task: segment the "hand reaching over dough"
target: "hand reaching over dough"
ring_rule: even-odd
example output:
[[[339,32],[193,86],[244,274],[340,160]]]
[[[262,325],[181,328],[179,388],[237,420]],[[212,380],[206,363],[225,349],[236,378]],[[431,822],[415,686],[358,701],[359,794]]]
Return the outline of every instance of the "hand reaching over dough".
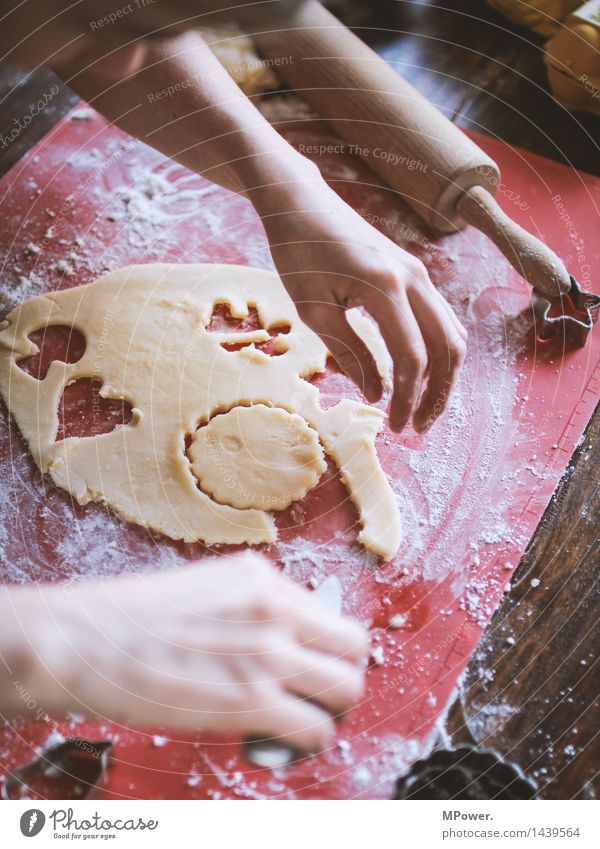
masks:
[[[360,217],[325,182],[316,166],[296,151],[272,127],[228,75],[198,33],[186,33],[148,45],[143,67],[117,84],[108,86],[92,55],[61,65],[58,70],[76,91],[119,126],[189,168],[249,199],[264,224],[276,268],[305,322],[320,335],[341,366],[371,401],[380,396],[380,381],[372,356],[348,324],[343,310],[360,304],[377,321],[394,363],[394,390],[390,415],[391,429],[401,430],[414,413],[414,426],[423,432],[443,411],[464,356],[466,333],[445,300],[432,285],[423,265]],[[148,93],[165,90],[180,80],[198,80],[175,97],[148,102]]]
[[[186,729],[280,737],[304,751],[316,751],[325,746],[334,732],[334,718],[348,711],[361,695],[368,642],[362,627],[327,613],[311,593],[286,580],[262,558],[249,554],[168,572],[73,585],[6,589],[1,599],[0,650],[11,671],[0,671],[0,714],[19,712],[20,700],[9,681],[18,679],[42,708],[55,713],[73,710],[103,719],[167,725]]]
[[[255,201],[263,220],[277,269],[304,322],[320,336],[346,374],[362,389],[369,401],[377,400],[381,392],[381,381],[374,358],[347,321],[346,309],[362,305],[377,323],[394,364],[393,396],[390,412],[390,428],[401,431],[411,418],[416,431],[425,431],[444,410],[465,356],[467,333],[449,305],[434,287],[423,264],[375,229],[348,205],[319,177],[300,185],[285,185],[262,194]]]

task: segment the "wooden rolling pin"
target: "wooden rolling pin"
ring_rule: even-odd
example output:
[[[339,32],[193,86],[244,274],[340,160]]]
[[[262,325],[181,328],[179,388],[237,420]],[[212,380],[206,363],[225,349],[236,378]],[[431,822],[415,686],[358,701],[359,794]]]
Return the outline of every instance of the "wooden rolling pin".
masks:
[[[256,41],[262,54],[276,62],[277,69],[286,82],[328,122],[344,140],[352,144],[374,170],[413,207],[432,228],[441,233],[452,232],[470,224],[486,234],[497,246],[521,276],[545,297],[555,297],[570,289],[570,278],[564,264],[552,250],[509,218],[493,198],[501,179],[499,169],[493,160],[316,0],[309,0],[295,15],[287,28],[256,35]]]

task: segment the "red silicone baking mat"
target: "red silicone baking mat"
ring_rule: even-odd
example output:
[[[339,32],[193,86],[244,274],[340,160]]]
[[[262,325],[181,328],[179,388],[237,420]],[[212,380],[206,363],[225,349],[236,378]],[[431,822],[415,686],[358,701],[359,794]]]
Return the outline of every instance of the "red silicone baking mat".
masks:
[[[335,571],[343,584],[345,613],[369,624],[375,645],[365,698],[340,727],[337,744],[319,756],[273,772],[252,767],[242,759],[239,740],[86,721],[82,716],[50,717],[24,694],[22,717],[0,728],[0,770],[5,776],[57,741],[75,736],[113,740],[112,763],[106,775],[106,798],[379,798],[389,796],[395,776],[427,749],[461,672],[500,599],[595,406],[599,388],[600,335],[597,331],[584,349],[566,349],[560,340],[536,344],[528,288],[489,242],[474,230],[432,241],[413,214],[320,124],[282,98],[269,104],[268,115],[294,144],[336,146],[314,156],[326,175],[366,218],[423,259],[434,281],[452,303],[470,333],[468,356],[448,411],[427,435],[381,433],[376,447],[404,517],[405,541],[394,561],[383,566],[356,544],[356,518],[333,467],[307,498],[277,517],[280,541],[264,550],[293,579],[309,587]],[[136,262],[226,262],[271,267],[262,226],[248,203],[188,172],[118,131],[87,107],[73,111],[0,181],[1,315],[30,295],[89,282],[105,271]],[[175,567],[207,553],[201,545],[180,545],[119,521],[99,504],[80,508],[38,474],[4,408],[0,424],[0,562],[4,582],[68,581]],[[600,181],[482,136],[478,140],[502,167],[499,201],[521,224],[539,233],[565,260],[584,288],[592,288],[600,270],[599,221]],[[332,366],[316,381],[327,405],[344,396],[360,397],[349,381]],[[82,792],[51,769],[36,792],[56,799]],[[84,401],[71,398],[66,405],[66,426],[76,429],[86,417]],[[531,593],[544,592],[543,573],[532,584]],[[22,795],[35,795],[36,789],[23,787]]]

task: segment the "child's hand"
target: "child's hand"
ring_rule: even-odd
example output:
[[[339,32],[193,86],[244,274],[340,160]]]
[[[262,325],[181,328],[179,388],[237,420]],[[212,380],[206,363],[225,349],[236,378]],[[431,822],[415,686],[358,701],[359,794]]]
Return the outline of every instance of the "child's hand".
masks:
[[[311,593],[281,576],[267,561],[250,553],[164,573],[82,583],[74,588],[44,587],[28,624],[35,680],[27,685],[47,710],[75,710],[106,719],[168,725],[195,731],[235,732],[280,737],[302,750],[315,751],[325,746],[334,732],[334,718],[349,710],[361,695],[368,640],[361,626],[327,613]]]
[[[319,178],[303,188],[292,187],[266,193],[258,205],[277,269],[302,318],[323,340],[339,364],[371,401],[378,399],[381,391],[380,379],[373,358],[345,319],[345,308],[363,306],[377,322],[394,364],[393,394],[390,415],[390,428],[400,431],[412,417],[416,431],[425,431],[443,411],[465,356],[467,333],[448,304],[431,283],[425,268],[420,261],[393,243],[364,220]]]

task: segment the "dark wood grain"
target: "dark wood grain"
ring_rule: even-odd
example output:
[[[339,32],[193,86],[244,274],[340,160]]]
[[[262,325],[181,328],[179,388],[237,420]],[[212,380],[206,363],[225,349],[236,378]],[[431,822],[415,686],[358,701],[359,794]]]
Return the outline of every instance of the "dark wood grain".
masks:
[[[598,645],[600,641],[599,541],[600,491],[600,414],[597,410],[560,486],[516,572],[511,592],[504,599],[470,664],[447,722],[451,738],[493,747],[537,779],[541,798],[587,798],[596,794],[600,780]],[[600,176],[600,118],[567,112],[554,101],[545,82],[541,39],[511,25],[479,0],[434,3],[403,0],[382,0],[367,7],[350,7],[350,23],[395,67],[456,122]],[[42,70],[25,79],[22,73],[0,68],[0,129],[4,135],[57,80],[52,73]],[[0,174],[9,169],[78,100],[63,84],[49,106],[9,145],[0,149]],[[531,579],[541,581],[533,592]]]
[[[448,729],[454,742],[469,742],[496,749],[537,780],[542,798],[595,798],[598,788],[598,772],[600,767],[598,647],[600,632],[598,613],[600,607],[598,517],[600,510],[600,488],[597,481],[600,464],[600,416],[597,411],[589,426],[584,443],[579,447],[515,574],[510,592],[496,613],[470,663],[448,721]]]

